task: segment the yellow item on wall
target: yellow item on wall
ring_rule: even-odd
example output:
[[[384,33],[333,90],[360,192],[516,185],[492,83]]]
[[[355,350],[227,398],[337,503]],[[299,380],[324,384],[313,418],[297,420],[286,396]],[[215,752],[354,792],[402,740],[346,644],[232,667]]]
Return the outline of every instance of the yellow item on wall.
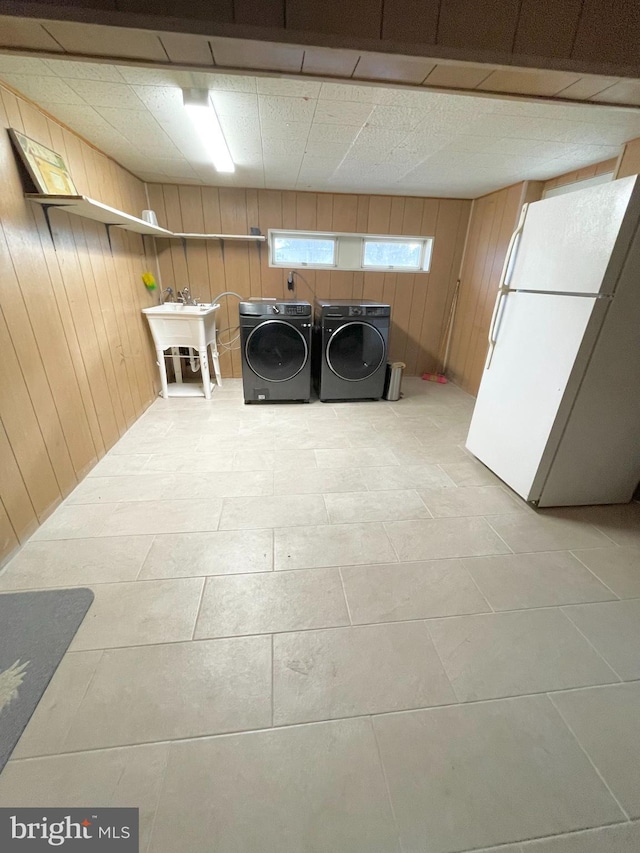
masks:
[[[156,289],[157,285],[155,278],[152,273],[148,272],[142,273],[142,279],[145,286],[150,292]]]

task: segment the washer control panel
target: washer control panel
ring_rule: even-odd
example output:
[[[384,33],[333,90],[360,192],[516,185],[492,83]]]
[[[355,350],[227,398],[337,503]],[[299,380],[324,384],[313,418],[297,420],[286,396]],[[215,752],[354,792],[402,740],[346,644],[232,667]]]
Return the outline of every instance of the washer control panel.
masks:
[[[284,313],[288,316],[309,316],[311,312],[311,306],[307,304],[285,304],[284,309],[285,307]]]
[[[277,301],[273,299],[257,299],[240,302],[239,311],[241,317],[281,316],[290,317],[310,317],[312,313],[312,307],[309,302],[299,301]]]

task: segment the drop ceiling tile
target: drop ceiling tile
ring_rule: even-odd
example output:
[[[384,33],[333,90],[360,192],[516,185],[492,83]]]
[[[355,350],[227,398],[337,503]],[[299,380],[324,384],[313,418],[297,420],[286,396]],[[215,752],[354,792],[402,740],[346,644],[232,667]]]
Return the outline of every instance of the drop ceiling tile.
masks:
[[[210,94],[216,110],[216,113],[220,116],[241,116],[257,118],[258,114],[258,96],[253,94],[234,92],[213,90]]]
[[[191,72],[182,71],[167,67],[150,68],[139,66],[131,66],[117,65],[116,67],[119,73],[127,83],[134,85],[153,86],[189,86],[193,85]]]
[[[469,152],[474,152],[486,150],[493,144],[492,138],[483,136],[474,136],[462,134],[453,138],[447,145],[448,150],[463,154]]]
[[[304,152],[286,155],[281,153],[271,153],[267,155],[263,154],[263,158],[265,169],[273,170],[275,172],[293,172],[297,173],[303,160]]]
[[[536,120],[525,116],[497,115],[479,117],[466,128],[466,132],[470,135],[490,137],[494,138],[509,137],[532,138],[531,134],[536,126]]]
[[[220,122],[224,133],[239,137],[243,137],[246,141],[255,141],[259,147],[262,139],[260,138],[269,135],[261,132],[259,118],[252,116],[234,116],[220,116]]]
[[[1,47],[22,48],[33,50],[44,50],[54,52],[62,52],[62,48],[44,28],[40,22],[11,16],[1,16],[0,21],[0,43]]]
[[[262,134],[273,138],[297,138],[306,139],[309,133],[310,126],[308,122],[282,121],[272,118],[268,118],[261,114],[260,119],[260,125]]]
[[[296,46],[258,41],[254,41],[232,38],[215,38],[209,39],[212,48],[215,64],[221,67],[229,67],[261,69],[277,71],[290,71],[299,72],[302,67],[304,50]]]
[[[425,109],[416,109],[400,106],[383,106],[377,105],[373,110],[367,120],[368,125],[398,129],[402,128],[408,131],[412,130],[425,119],[426,113]]]
[[[124,111],[109,107],[95,108],[99,115],[124,136],[151,156],[160,157],[174,157],[180,155],[177,148],[162,128],[149,113],[130,110]]]
[[[123,84],[93,80],[70,79],[67,84],[86,102],[95,107],[115,107],[128,110],[144,110],[144,105],[130,86]]]
[[[81,124],[85,126],[93,125],[95,129],[101,129],[107,127],[111,127],[107,121],[91,106],[83,102],[76,104],[70,104],[58,105],[56,108],[56,118],[67,124],[75,130]]]
[[[212,72],[192,72],[188,74],[190,81],[188,85],[197,88],[205,88],[222,91],[235,92],[242,92],[250,94],[255,94],[257,90],[257,83],[256,78],[238,74],[237,75],[214,71]]]
[[[259,95],[267,95],[289,97],[300,97],[317,99],[319,95],[321,87],[321,83],[307,80],[294,80],[281,78],[257,77],[257,90]]]
[[[624,126],[614,125],[606,127],[599,125],[582,122],[566,123],[563,137],[563,141],[587,145],[617,144],[620,145],[629,140],[629,132]]]
[[[86,102],[62,80],[54,76],[36,77],[32,76],[2,73],[0,78],[17,90],[46,109],[59,104],[81,104]]]
[[[495,71],[476,87],[480,90],[502,92],[518,93],[542,96],[551,96],[579,80],[582,75],[565,72],[546,70],[529,70],[504,69]]]
[[[388,54],[362,53],[353,75],[354,79],[367,79],[394,82],[420,84],[434,68],[434,62],[423,58]]]
[[[300,177],[306,176],[321,177],[327,177],[331,175],[340,164],[342,158],[313,156],[305,153],[300,170]]]
[[[290,139],[272,139],[267,137],[263,137],[262,144],[263,156],[265,160],[272,158],[289,157],[301,159],[305,152],[305,145],[304,140]]]
[[[46,28],[68,53],[102,55],[112,57],[124,57],[140,60],[166,61],[167,57],[157,35],[145,30],[138,30],[63,21],[46,21]]]
[[[144,106],[156,116],[171,117],[183,117],[183,97],[181,88],[174,86],[159,86],[131,85],[130,88]]]
[[[458,138],[456,134],[449,132],[440,132],[438,127],[420,128],[416,131],[406,135],[398,147],[427,153],[444,147]]]
[[[302,71],[303,73],[327,76],[350,77],[355,69],[360,56],[358,52],[353,51],[316,47],[312,48],[305,48]]]
[[[171,62],[203,66],[214,64],[211,50],[207,39],[203,36],[179,33],[160,33],[159,38]]]
[[[57,59],[46,59],[42,61],[50,70],[55,75],[66,79],[93,80],[117,83],[122,84],[126,79],[121,75],[117,67],[103,63],[96,63]]]
[[[396,147],[387,153],[385,160],[392,164],[404,166],[408,171],[414,168],[437,150],[437,148],[430,152],[420,151],[415,149]]]
[[[309,131],[308,141],[313,144],[326,142],[330,144],[351,144],[355,139],[359,131],[358,127],[347,125],[325,124],[317,122],[314,117],[314,121]]]
[[[427,77],[423,84],[425,86],[460,89],[474,89],[488,77],[492,69],[487,65],[474,65],[469,63],[451,64],[438,63]]]
[[[322,84],[320,96],[321,100],[354,102],[361,104],[373,104],[380,103],[381,89],[377,87],[373,87],[343,83],[336,83],[328,82]]]
[[[315,111],[314,120],[321,124],[330,124],[347,125],[361,127],[368,119],[374,107],[369,103],[360,103],[324,100],[319,100]]]
[[[55,75],[49,66],[48,61],[30,57],[25,57],[14,55],[4,55],[0,54],[0,75],[8,73],[42,77]]]
[[[384,152],[390,150],[405,140],[407,136],[406,132],[402,129],[395,129],[365,126],[358,135],[352,147],[354,154],[364,149]]]
[[[149,157],[147,161],[148,168],[154,171],[162,172],[168,176],[178,178],[195,178],[196,174],[192,166],[185,159],[173,159],[155,158]]]
[[[260,118],[270,122],[274,121],[311,123],[316,106],[316,101],[295,97],[284,97],[260,95],[259,102]]]
[[[342,143],[320,142],[307,140],[305,148],[305,153],[313,157],[334,158],[342,159],[347,153],[350,147],[350,143]]]

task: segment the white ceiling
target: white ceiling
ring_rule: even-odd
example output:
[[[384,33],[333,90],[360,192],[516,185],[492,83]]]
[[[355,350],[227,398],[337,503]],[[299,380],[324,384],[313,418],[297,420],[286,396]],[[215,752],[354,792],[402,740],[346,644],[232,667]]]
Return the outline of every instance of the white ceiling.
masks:
[[[137,67],[0,55],[0,77],[146,181],[250,187],[454,197],[474,197],[523,179],[545,179],[618,155],[622,143],[640,135],[640,110],[512,100],[354,84]],[[182,105],[182,87],[209,87],[236,167],[234,175],[217,174],[191,129]]]

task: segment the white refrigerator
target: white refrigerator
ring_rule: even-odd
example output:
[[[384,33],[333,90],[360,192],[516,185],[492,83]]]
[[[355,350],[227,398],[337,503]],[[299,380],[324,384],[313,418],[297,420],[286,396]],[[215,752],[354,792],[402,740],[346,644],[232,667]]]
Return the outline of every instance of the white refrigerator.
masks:
[[[640,480],[640,177],[634,176],[525,205],[508,249],[489,334],[489,350],[466,444],[470,452],[527,501],[542,507],[629,502]]]

